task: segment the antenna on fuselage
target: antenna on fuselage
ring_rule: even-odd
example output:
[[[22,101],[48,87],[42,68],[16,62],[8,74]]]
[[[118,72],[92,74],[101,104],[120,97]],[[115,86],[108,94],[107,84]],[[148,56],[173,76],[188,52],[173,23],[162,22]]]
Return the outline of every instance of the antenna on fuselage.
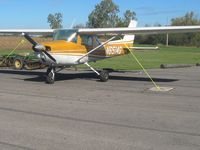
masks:
[[[73,27],[76,21],[75,17],[72,21],[70,28],[74,28]]]

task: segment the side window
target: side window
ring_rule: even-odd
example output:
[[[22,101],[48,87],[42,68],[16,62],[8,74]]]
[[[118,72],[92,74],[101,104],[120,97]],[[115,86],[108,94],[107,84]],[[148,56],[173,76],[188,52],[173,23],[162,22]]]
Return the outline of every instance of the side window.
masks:
[[[101,43],[100,41],[99,41],[97,36],[94,36],[93,39],[93,46],[96,47],[102,44]]]
[[[72,42],[77,43],[78,38],[77,35],[73,38]]]
[[[88,44],[87,42],[88,46],[93,46],[93,41],[91,36],[88,36]]]
[[[82,35],[81,38],[82,40],[82,44],[88,46],[93,46],[93,37],[88,35]]]

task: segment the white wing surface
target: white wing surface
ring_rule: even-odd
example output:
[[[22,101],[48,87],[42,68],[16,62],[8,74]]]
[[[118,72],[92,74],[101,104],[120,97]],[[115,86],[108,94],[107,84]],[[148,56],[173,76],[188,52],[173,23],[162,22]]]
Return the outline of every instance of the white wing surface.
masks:
[[[54,32],[54,30],[52,29],[0,29],[0,34],[6,35],[7,34],[16,34],[27,33],[33,35],[40,34],[44,35],[45,34],[50,34]]]
[[[90,29],[92,28],[86,29],[80,29],[77,31],[81,34],[93,35],[110,34],[120,34],[124,35],[131,34],[139,35],[144,34],[154,34],[171,33],[181,33],[196,32],[200,32],[200,26],[168,26],[166,27],[146,27],[128,28],[129,27],[121,28],[98,28]]]
[[[168,26],[166,27],[133,27],[115,28],[87,28],[79,29],[76,31],[80,34],[95,35],[101,35],[105,34],[118,35],[118,34],[125,35],[132,35],[151,34],[155,34],[174,33],[183,33],[196,32],[200,32],[200,26]],[[54,32],[54,29],[0,29],[0,34],[14,34],[27,33],[32,35],[35,34],[50,34]]]

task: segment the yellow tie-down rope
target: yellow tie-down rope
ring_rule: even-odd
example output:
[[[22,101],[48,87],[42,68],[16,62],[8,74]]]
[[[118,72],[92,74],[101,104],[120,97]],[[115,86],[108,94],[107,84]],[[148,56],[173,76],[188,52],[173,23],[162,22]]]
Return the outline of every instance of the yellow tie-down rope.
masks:
[[[143,70],[145,73],[149,78],[158,91],[161,91],[161,88],[157,85],[153,79],[144,67],[140,62],[136,56],[127,45],[128,44],[124,43],[125,46],[129,51],[132,56]]]
[[[13,53],[19,46],[24,44],[25,42],[25,40],[23,38],[12,51],[0,62],[0,65],[2,65],[5,60],[11,55],[13,54]]]

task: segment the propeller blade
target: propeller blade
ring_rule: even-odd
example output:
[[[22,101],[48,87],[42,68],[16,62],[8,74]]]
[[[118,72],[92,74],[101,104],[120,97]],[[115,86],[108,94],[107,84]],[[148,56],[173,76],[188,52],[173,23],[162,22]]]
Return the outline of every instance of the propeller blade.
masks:
[[[33,46],[33,50],[36,52],[42,52],[43,53],[48,57],[54,62],[56,63],[56,59],[46,51],[45,52],[45,47],[42,45],[33,40],[27,33],[22,33],[22,34]]]
[[[46,54],[52,61],[56,63],[56,59],[46,51],[44,50],[41,51]]]
[[[22,33],[23,36],[34,46],[38,45],[38,43],[31,38],[27,33]]]
[[[40,44],[35,45],[37,46],[33,46],[33,49],[37,51],[42,51],[46,49],[45,46],[44,46]]]

